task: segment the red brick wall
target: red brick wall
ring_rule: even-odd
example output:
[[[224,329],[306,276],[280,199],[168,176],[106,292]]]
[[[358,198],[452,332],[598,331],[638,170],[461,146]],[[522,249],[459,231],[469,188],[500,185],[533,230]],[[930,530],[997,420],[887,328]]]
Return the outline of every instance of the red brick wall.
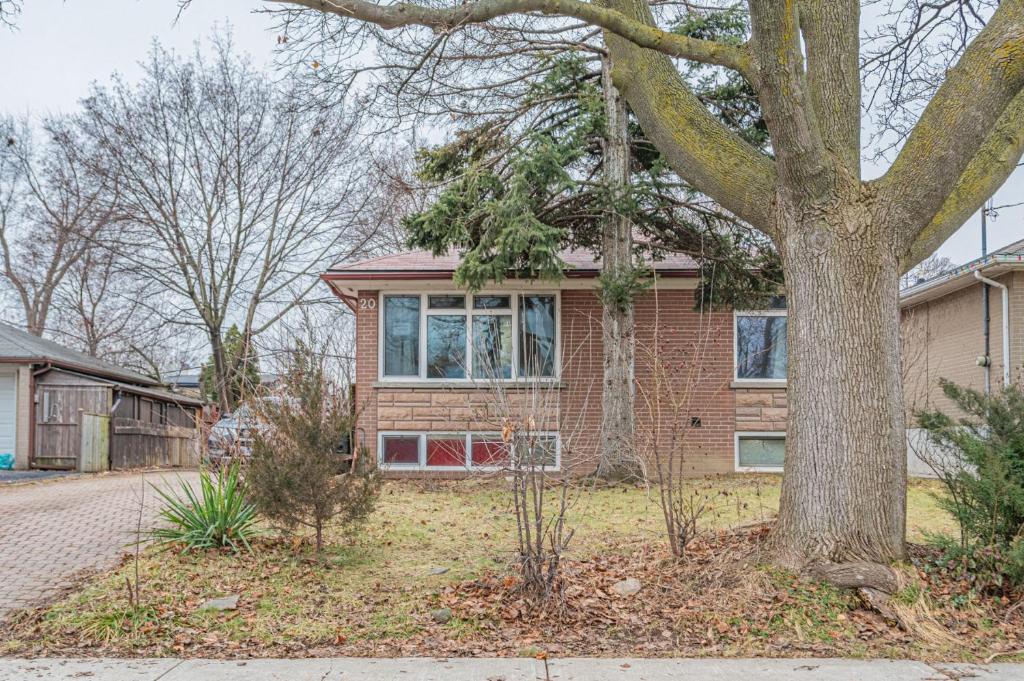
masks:
[[[563,466],[583,475],[596,467],[600,432],[603,367],[600,300],[592,290],[562,290],[561,295],[561,376],[557,386],[549,389],[506,389],[498,395],[492,387],[446,388],[374,387],[378,380],[378,315],[376,291],[359,291],[359,298],[374,301],[357,307],[356,397],[366,444],[376,458],[378,430],[441,431],[486,431],[499,429],[502,416],[533,414],[541,428],[561,431]],[[682,470],[691,476],[734,471],[734,436],[740,411],[733,387],[733,313],[726,311],[700,313],[693,309],[693,290],[646,291],[636,302],[637,355],[636,368],[637,434],[645,456],[650,457],[656,448],[660,456],[681,456]],[[744,408],[742,430],[785,430],[777,410],[785,410],[785,390],[740,390],[741,395],[766,394],[771,402],[754,423],[747,418],[754,415]],[[431,473],[450,477],[459,473]]]
[[[730,386],[733,374],[733,316],[731,312],[701,312],[694,310],[694,292],[689,290],[648,291],[636,303],[637,348],[635,365],[636,381],[637,438],[644,446],[648,458],[654,461],[654,449],[663,466],[671,456],[684,474],[691,475],[732,472],[734,459],[735,401]]]
[[[356,439],[366,446],[375,459],[377,455],[377,433],[378,429],[377,392],[373,387],[378,378],[378,321],[380,312],[378,308],[378,291],[358,291],[358,300],[356,308],[356,379],[355,398],[357,414],[357,428],[361,429]]]
[[[566,290],[561,293],[562,355],[562,428],[560,434],[562,440],[563,460],[573,466],[574,471],[584,475],[596,470],[602,417],[603,357],[602,346],[602,309],[597,295],[591,290]]]

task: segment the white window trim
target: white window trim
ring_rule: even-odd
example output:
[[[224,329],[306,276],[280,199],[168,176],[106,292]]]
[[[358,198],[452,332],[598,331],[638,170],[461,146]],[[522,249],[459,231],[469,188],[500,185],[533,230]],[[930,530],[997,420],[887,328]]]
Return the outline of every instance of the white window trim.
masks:
[[[779,473],[783,472],[783,466],[740,466],[740,459],[739,444],[742,439],[775,439],[786,440],[786,435],[785,431],[738,431],[734,433],[734,468],[736,472],[749,473],[764,472],[775,473]]]
[[[788,317],[787,310],[783,309],[770,309],[766,310],[735,310],[733,314],[733,382],[737,384],[759,384],[763,386],[775,386],[786,387],[789,378],[776,379],[770,378],[751,378],[738,376],[738,318],[754,316],[775,317]]]
[[[377,463],[382,470],[411,471],[473,472],[477,473],[498,472],[509,469],[504,466],[475,466],[472,461],[472,437],[479,436],[494,439],[501,439],[501,434],[496,431],[447,432],[443,431],[401,431],[389,430],[378,432],[377,443]],[[465,441],[467,464],[463,466],[426,466],[426,443],[428,436],[438,436],[452,439],[463,437]],[[388,464],[383,461],[384,452],[383,443],[385,436],[414,437],[418,438],[418,450],[419,462],[415,464]],[[561,470],[561,439],[557,431],[538,431],[532,434],[539,437],[553,437],[555,441],[555,465],[543,469],[547,471],[557,472]]]
[[[517,289],[513,290],[485,290],[472,293],[445,290],[417,291],[390,290],[377,292],[378,322],[377,352],[378,356],[378,381],[382,383],[403,383],[480,385],[485,387],[494,383],[510,384],[519,383],[556,383],[561,379],[561,351],[562,333],[561,296],[558,290]],[[552,295],[555,300],[555,322],[554,375],[542,377],[519,377],[519,308],[521,295],[535,296]],[[384,369],[385,297],[405,297],[418,296],[420,300],[418,363],[418,376],[385,376]],[[466,315],[466,355],[468,376],[461,378],[427,377],[426,357],[427,351],[426,320],[429,315],[454,315]],[[473,376],[472,331],[472,320],[475,315],[497,315],[510,314],[512,325],[512,372],[510,378],[479,377]],[[493,295],[510,296],[511,309],[503,308],[476,310],[472,309],[473,295]],[[465,296],[466,308],[427,309],[428,297],[439,295]]]

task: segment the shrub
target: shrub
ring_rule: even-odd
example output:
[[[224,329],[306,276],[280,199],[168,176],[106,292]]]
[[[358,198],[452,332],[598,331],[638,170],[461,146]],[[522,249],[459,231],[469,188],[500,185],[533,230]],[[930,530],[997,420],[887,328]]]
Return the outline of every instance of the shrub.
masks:
[[[317,553],[323,548],[323,528],[332,518],[350,530],[372,512],[381,486],[381,474],[363,450],[350,458],[340,452],[341,443],[350,440],[354,418],[345,390],[328,376],[323,354],[300,342],[289,358],[280,395],[262,403],[259,428],[254,439],[252,459],[247,472],[247,482],[257,505],[263,514],[286,530],[307,527],[315,530]]]
[[[938,411],[918,413],[917,418],[933,447],[921,455],[945,486],[948,494],[940,498],[941,505],[953,515],[960,527],[960,542],[937,540],[944,553],[947,567],[954,568],[981,590],[999,589],[1010,584],[1024,583],[1024,392],[1014,386],[989,396],[942,380],[942,390],[966,416],[955,418]]]
[[[151,530],[148,534],[162,544],[182,543],[186,550],[229,547],[238,553],[242,547],[251,552],[250,539],[257,533],[256,520],[256,507],[246,499],[242,486],[237,465],[219,469],[214,473],[205,470],[200,473],[200,492],[198,497],[188,482],[182,481],[178,494],[153,486],[157,493],[163,500],[164,506],[157,516],[164,524]]]

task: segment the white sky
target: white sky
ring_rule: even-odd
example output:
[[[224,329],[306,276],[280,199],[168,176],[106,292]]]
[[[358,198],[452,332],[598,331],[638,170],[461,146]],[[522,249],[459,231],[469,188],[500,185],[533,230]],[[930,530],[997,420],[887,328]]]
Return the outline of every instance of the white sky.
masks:
[[[251,55],[257,64],[269,64],[276,41],[272,17],[252,12],[264,4],[256,0],[195,0],[176,23],[177,0],[26,0],[14,32],[0,29],[0,108],[13,113],[71,111],[93,81],[104,81],[116,71],[131,79],[142,73],[137,63],[144,57],[154,37],[179,52],[191,51],[194,41],[207,38],[215,24],[231,24],[238,49]],[[980,219],[976,215],[938,251],[958,264],[980,256]],[[1005,210],[989,226],[989,250],[1024,238],[1024,206]],[[1020,168],[994,197],[995,205],[1024,202],[1024,168]],[[867,175],[879,175],[882,169],[864,168]]]

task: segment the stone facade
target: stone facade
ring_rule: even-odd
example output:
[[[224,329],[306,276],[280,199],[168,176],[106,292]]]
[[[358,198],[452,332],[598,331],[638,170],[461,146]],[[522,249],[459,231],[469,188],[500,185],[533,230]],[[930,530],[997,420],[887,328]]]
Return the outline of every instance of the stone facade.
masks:
[[[736,430],[744,432],[784,432],[786,428],[786,422],[788,414],[786,392],[784,388],[736,388],[735,393],[736,407],[735,414]]]

